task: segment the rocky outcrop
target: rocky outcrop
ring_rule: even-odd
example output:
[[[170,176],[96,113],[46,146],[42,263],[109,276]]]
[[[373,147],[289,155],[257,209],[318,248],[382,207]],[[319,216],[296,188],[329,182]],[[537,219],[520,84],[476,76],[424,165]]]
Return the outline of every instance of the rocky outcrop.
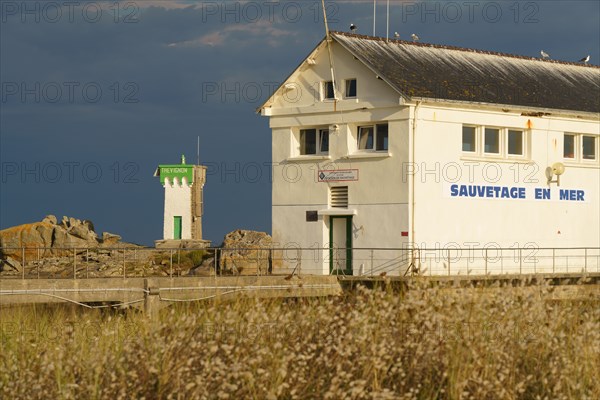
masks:
[[[273,265],[272,262],[272,237],[266,233],[246,230],[236,230],[226,235],[220,253],[220,263],[221,271],[228,273],[246,275],[264,275],[272,272]]]
[[[59,224],[56,216],[48,215],[40,222],[21,225],[5,229],[0,231],[0,258],[12,257],[22,262],[23,254],[23,247],[26,260],[37,259],[47,257],[61,256],[71,254],[74,248],[79,249],[113,246],[121,241],[121,236],[105,233],[103,235],[103,239],[99,239],[92,222],[87,220],[81,220],[64,216]]]

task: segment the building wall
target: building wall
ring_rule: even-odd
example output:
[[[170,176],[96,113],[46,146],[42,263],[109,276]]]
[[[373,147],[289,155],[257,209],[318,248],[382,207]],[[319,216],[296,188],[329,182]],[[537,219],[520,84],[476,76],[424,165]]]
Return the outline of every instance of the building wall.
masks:
[[[600,189],[600,164],[597,157],[595,162],[570,163],[563,158],[563,138],[565,132],[581,133],[598,136],[598,121],[571,118],[523,116],[519,113],[498,112],[484,109],[471,110],[429,105],[420,107],[416,112],[417,124],[415,142],[415,220],[414,243],[421,248],[441,248],[457,246],[464,248],[507,248],[596,247],[600,246]],[[512,128],[523,130],[528,135],[529,155],[522,160],[470,156],[462,152],[462,124]],[[512,199],[451,197],[451,184],[517,187],[525,188],[526,199]],[[545,169],[558,161],[566,164],[566,172],[560,177],[560,187],[551,184],[551,200],[535,199],[535,188],[548,189]],[[559,189],[583,190],[585,201],[559,200]],[[443,262],[434,267],[434,272],[445,273]],[[487,271],[496,272],[501,266],[488,264]],[[483,260],[479,260],[472,268],[481,268]],[[463,264],[463,274],[467,270]]]
[[[192,190],[190,185],[188,185],[187,181],[184,177],[182,182],[178,182],[177,178],[172,182],[165,178],[165,198],[163,235],[165,240],[170,240],[174,239],[174,216],[182,216],[182,239],[192,239],[192,211],[191,202]]]
[[[317,64],[308,68],[299,76],[290,79],[302,87],[299,92],[313,94],[301,98],[293,106],[280,97],[271,110],[273,174],[272,210],[272,234],[277,246],[293,249],[297,247],[315,249],[302,251],[302,272],[329,273],[329,251],[316,250],[329,247],[329,215],[319,215],[316,222],[306,222],[306,211],[331,212],[329,201],[331,186],[349,186],[349,212],[354,213],[352,231],[354,248],[402,248],[409,238],[401,234],[408,231],[408,186],[402,179],[401,163],[408,160],[409,107],[400,107],[398,95],[359,62],[335,45],[334,50],[337,80],[341,90],[346,79],[357,78],[358,94],[357,99],[341,99],[335,105],[329,101],[322,102],[313,89],[323,81],[331,79],[326,51],[322,51],[315,57]],[[389,148],[386,153],[360,152],[357,148],[357,127],[374,122],[389,122]],[[300,128],[330,127],[329,155],[325,156],[301,156],[299,138]],[[371,254],[370,250],[354,250],[354,268],[377,269],[382,263],[402,256],[398,251]],[[343,170],[358,170],[358,180],[346,182],[319,182],[318,175],[320,170]],[[297,250],[289,250],[285,256],[287,266],[291,268],[296,265]],[[345,243],[335,243],[336,246],[343,247]]]
[[[349,186],[349,213],[353,214],[354,272],[377,273],[384,269],[395,274],[405,272],[413,255],[424,256],[408,249],[437,248],[436,257],[425,256],[426,261],[416,265],[427,274],[516,272],[522,265],[500,265],[481,255],[440,258],[446,248],[600,247],[600,172],[598,138],[596,163],[571,163],[562,158],[564,132],[600,135],[599,121],[590,117],[550,116],[537,117],[522,115],[521,110],[500,110],[482,105],[465,105],[434,103],[403,104],[398,94],[362,64],[334,43],[333,50],[338,86],[342,91],[344,79],[356,78],[358,83],[358,99],[341,99],[337,102],[321,101],[319,85],[322,81],[331,79],[327,51],[323,48],[313,56],[317,65],[303,67],[288,80],[296,85],[285,95],[276,96],[274,102],[263,112],[270,117],[272,132],[273,183],[272,190],[272,233],[276,246],[291,248],[311,248],[300,253],[304,273],[329,273],[329,252],[318,250],[329,246],[330,213],[329,192],[332,186]],[[462,152],[462,124],[524,130],[527,139],[525,159],[474,157]],[[389,122],[389,149],[387,153],[362,153],[357,150],[357,127],[368,122]],[[525,188],[527,199],[498,199],[451,197],[452,184]],[[300,156],[299,133],[301,128],[329,127],[332,133],[331,132],[328,156]],[[551,185],[553,200],[535,200],[535,189],[548,189],[545,169],[556,162],[564,162],[567,170],[561,178],[561,186]],[[319,183],[318,171],[333,169],[358,169],[358,181]],[[559,189],[584,190],[585,201],[556,200]],[[290,269],[297,264],[297,250],[289,250],[284,256]],[[306,222],[306,211],[320,212],[317,222]],[[362,248],[406,248],[408,250],[363,250]],[[548,264],[549,258],[538,262]]]

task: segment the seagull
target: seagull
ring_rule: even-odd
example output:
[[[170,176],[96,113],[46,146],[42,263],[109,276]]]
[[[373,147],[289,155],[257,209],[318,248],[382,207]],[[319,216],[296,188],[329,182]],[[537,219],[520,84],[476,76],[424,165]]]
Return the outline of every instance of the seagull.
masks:
[[[542,50],[541,51],[540,53],[543,59],[548,59],[550,57],[549,54],[548,54]]]
[[[413,41],[414,42],[418,42],[420,39],[417,35],[413,33],[412,35],[411,33],[411,37]]]
[[[352,22],[350,26],[350,31],[353,33],[355,33],[357,29],[357,28]]]
[[[394,32],[394,36],[397,40],[398,39],[400,38],[400,34],[398,32]]]
[[[582,62],[586,64],[588,63],[590,59],[590,55],[587,55],[587,56],[579,60],[579,62]]]

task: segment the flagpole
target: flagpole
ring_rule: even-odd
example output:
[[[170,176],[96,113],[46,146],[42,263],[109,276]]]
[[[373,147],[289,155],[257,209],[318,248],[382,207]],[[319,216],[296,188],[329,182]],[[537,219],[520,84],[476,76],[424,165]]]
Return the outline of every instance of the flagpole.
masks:
[[[377,35],[376,34],[376,0],[373,0],[373,36]]]
[[[390,0],[387,0],[387,17],[386,34],[386,41],[390,40],[389,39],[389,31],[390,11]]]

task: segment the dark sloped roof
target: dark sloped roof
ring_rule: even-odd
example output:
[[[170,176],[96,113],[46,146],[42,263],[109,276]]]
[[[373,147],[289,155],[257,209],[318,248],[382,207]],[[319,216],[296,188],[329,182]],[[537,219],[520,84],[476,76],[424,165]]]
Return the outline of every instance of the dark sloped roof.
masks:
[[[337,32],[332,32],[332,37],[406,98],[429,98],[456,101],[461,101],[589,112],[600,113],[600,66],[564,62],[452,47],[385,39]]]

